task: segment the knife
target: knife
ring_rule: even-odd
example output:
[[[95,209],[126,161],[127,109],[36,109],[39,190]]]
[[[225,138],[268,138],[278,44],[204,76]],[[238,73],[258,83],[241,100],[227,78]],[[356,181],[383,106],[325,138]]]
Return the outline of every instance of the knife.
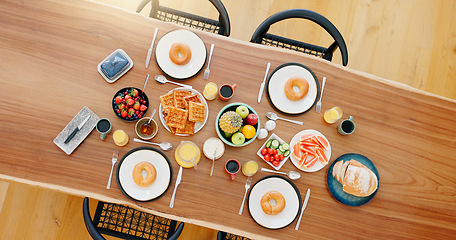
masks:
[[[155,40],[157,35],[158,29],[159,28],[155,28],[154,36],[150,47],[148,51],[146,59],[145,68],[148,68],[149,66],[151,56]]]
[[[67,138],[64,142],[66,145],[69,142],[84,125],[90,118],[90,115],[86,117],[73,131]]]
[[[173,208],[174,206],[175,195],[176,193],[177,188],[181,181],[182,175],[182,170],[183,170],[182,166],[180,166],[178,174],[175,185],[171,200],[170,204],[170,208]]]
[[[298,230],[299,228],[299,227],[303,213],[305,209],[309,199],[310,195],[310,190],[308,187],[305,199],[303,203],[303,207],[302,205],[300,216],[296,225],[295,230]]]
[[[266,79],[267,79],[268,74],[271,64],[270,62],[269,64],[268,62],[266,71],[263,82],[261,83],[259,92],[258,97],[258,103],[262,102],[261,101],[261,100],[263,93]]]

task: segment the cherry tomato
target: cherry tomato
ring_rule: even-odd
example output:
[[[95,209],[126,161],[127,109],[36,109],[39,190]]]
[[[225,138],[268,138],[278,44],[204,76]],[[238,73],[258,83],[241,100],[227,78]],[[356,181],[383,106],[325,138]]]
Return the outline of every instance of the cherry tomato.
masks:
[[[265,156],[264,154],[264,158],[268,163],[270,160],[270,156],[271,155],[267,154]]]
[[[268,152],[267,148],[265,148],[261,150],[261,155],[265,156]]]
[[[277,154],[274,155],[274,160],[279,161],[280,160],[280,156]]]
[[[280,155],[280,161],[284,160],[285,156],[284,158],[284,155]]]
[[[277,154],[277,149],[274,149],[274,154]]]
[[[274,155],[275,153],[274,154],[274,149],[270,148],[268,148],[268,154],[270,155]]]
[[[275,160],[275,161],[272,162],[272,164],[276,167],[278,167],[280,164],[280,162]]]

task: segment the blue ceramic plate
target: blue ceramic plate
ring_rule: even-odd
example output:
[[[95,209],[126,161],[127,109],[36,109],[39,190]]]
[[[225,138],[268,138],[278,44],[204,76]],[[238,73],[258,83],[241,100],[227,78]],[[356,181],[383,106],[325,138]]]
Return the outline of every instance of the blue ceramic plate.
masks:
[[[360,206],[365,204],[369,202],[376,194],[380,186],[379,180],[380,180],[378,172],[373,162],[366,157],[360,154],[354,153],[348,153],[343,155],[342,155],[335,160],[330,166],[327,173],[327,182],[329,190],[335,199],[342,203],[346,205],[353,206]],[[347,193],[343,191],[343,187],[341,183],[337,179],[332,176],[333,169],[336,162],[341,161],[348,161],[350,160],[353,159],[363,164],[368,168],[372,170],[377,177],[378,181],[378,188],[374,193],[369,196],[365,197],[358,197]]]

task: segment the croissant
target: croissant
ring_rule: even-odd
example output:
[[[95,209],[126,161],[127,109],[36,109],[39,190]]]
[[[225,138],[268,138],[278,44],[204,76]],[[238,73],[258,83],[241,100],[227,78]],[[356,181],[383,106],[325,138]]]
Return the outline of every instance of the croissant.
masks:
[[[332,174],[343,186],[343,191],[350,194],[360,197],[364,197],[369,196],[375,192],[378,186],[378,182],[377,177],[372,171],[361,163],[352,159],[344,162],[342,161],[337,162],[334,166]]]

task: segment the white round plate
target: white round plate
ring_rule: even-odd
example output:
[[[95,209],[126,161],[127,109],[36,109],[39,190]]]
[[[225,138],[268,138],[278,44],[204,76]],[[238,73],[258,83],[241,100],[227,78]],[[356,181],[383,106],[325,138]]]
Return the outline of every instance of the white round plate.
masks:
[[[268,99],[275,109],[283,113],[291,115],[298,115],[304,113],[312,108],[317,101],[317,96],[318,98],[320,88],[316,77],[312,71],[303,65],[298,63],[287,63],[282,65],[281,65],[274,70],[269,77],[267,83],[267,95]],[[292,101],[287,98],[284,91],[287,80],[295,76],[303,78],[308,82],[309,86],[308,94],[303,99],[295,101]]]
[[[314,135],[323,137],[328,143],[328,149],[324,151],[329,163],[330,160],[331,154],[331,145],[327,138],[321,133],[319,131],[308,129],[309,130],[304,130],[298,133],[294,136],[290,142],[290,149],[293,150],[293,146],[300,141],[300,137],[307,134],[314,134]],[[308,172],[315,172],[321,169],[327,165],[322,163],[318,160],[317,161],[311,168],[304,168],[306,167],[299,168],[299,160],[292,154],[290,155],[290,159],[294,166],[303,171]]]
[[[206,123],[209,115],[209,110],[208,105],[204,97],[197,90],[185,88],[184,87],[180,87],[172,90],[170,92],[174,90],[186,91],[190,91],[194,94],[198,94],[198,96],[200,99],[202,104],[205,104],[205,118],[204,122],[195,122],[195,129],[194,133],[196,133],[202,129]],[[161,103],[160,102],[159,109],[159,114],[160,120],[163,126],[170,132],[172,132],[166,124],[166,121],[165,121],[163,112],[164,110]],[[188,134],[177,134],[177,133],[174,135],[181,136],[191,136]]]
[[[170,163],[160,151],[150,147],[138,147],[126,153],[119,163],[117,171],[117,177],[120,189],[126,196],[138,201],[149,201],[157,198],[163,195],[167,190],[170,184],[172,176],[171,167]],[[135,165],[144,161],[150,162],[156,169],[157,175],[155,180],[149,187],[140,187],[134,182],[132,173]]]
[[[194,33],[188,30],[181,29],[171,31],[162,36],[160,40],[157,43],[155,50],[155,57],[158,67],[169,77],[179,80],[184,80],[193,77],[199,73],[205,65],[207,53],[205,44],[200,37]],[[191,48],[191,59],[186,65],[178,65],[172,62],[169,56],[169,52],[171,45],[178,42],[186,43]]]
[[[253,185],[248,198],[248,204],[250,215],[259,225],[269,229],[278,229],[283,228],[289,225],[297,218],[301,205],[301,196],[296,186],[289,180],[284,177],[276,175],[271,175],[261,179]],[[268,215],[262,210],[260,202],[264,194],[273,190],[280,192],[285,197],[285,207],[282,212],[276,215]]]

